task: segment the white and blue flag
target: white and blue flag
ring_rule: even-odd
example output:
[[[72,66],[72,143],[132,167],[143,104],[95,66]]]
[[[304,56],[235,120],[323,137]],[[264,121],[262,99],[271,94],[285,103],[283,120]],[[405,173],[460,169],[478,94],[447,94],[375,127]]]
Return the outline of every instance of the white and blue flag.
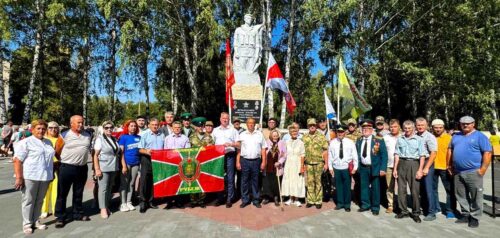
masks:
[[[328,97],[325,88],[324,90],[324,94],[326,110],[326,117],[330,120],[336,120],[336,113],[333,106]]]

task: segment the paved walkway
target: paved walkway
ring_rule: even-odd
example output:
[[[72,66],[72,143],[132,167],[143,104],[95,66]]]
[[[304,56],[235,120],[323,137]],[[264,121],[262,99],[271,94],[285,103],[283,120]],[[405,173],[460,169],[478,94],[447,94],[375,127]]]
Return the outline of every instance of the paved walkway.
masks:
[[[72,222],[62,229],[55,229],[52,216],[44,220],[50,227],[44,231],[37,231],[30,237],[309,237],[451,237],[500,237],[500,220],[484,215],[479,228],[471,229],[464,225],[459,225],[441,215],[435,221],[416,224],[410,219],[396,220],[393,214],[388,215],[383,208],[380,215],[376,217],[369,212],[361,213],[356,212],[357,206],[352,206],[353,212],[333,211],[334,203],[325,203],[322,209],[309,208],[285,207],[284,213],[272,204],[265,205],[260,209],[250,206],[240,210],[238,203],[231,208],[209,206],[205,209],[193,208],[165,210],[161,209],[153,210],[148,210],[146,214],[141,214],[137,211],[124,213],[115,212],[106,220],[101,219],[96,208],[92,209],[92,184],[89,180],[84,196],[85,206],[92,220],[88,222]],[[0,205],[1,209],[0,222],[0,237],[23,237],[21,226],[21,193],[12,189],[14,180],[12,176],[12,164],[0,158]],[[490,180],[488,176],[485,180],[485,194],[491,194]],[[117,208],[118,198],[114,197],[114,212]],[[444,201],[444,190],[440,188],[441,201]]]

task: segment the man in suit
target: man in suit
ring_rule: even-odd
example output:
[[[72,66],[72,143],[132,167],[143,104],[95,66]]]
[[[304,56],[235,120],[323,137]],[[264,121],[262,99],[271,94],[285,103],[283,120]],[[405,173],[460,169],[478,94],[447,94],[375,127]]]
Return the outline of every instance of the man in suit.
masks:
[[[358,169],[360,177],[361,200],[359,212],[371,210],[373,215],[378,215],[380,208],[380,177],[386,176],[387,162],[388,158],[386,146],[384,140],[373,136],[373,126],[374,124],[372,120],[367,119],[361,123],[362,131],[362,137],[356,141],[356,147],[358,154],[359,164]]]

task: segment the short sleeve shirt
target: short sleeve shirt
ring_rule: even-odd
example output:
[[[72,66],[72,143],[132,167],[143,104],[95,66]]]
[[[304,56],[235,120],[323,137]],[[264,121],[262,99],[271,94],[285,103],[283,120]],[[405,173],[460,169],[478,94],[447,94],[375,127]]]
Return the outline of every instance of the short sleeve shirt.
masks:
[[[122,135],[119,140],[119,145],[124,147],[124,152],[123,150],[124,156],[124,158],[127,165],[131,165],[132,166],[140,164],[139,149],[139,144],[141,137],[142,136],[136,135]]]
[[[141,138],[139,144],[139,149],[145,149],[160,150],[164,148],[164,145],[165,135],[159,131],[156,133],[151,132],[151,130],[147,130],[141,134]]]
[[[90,154],[91,142],[91,136],[87,131],[83,131],[79,134],[74,133],[72,130],[68,130],[64,136],[63,134],[64,144],[61,154],[61,163],[69,164],[73,165],[82,166],[87,164],[88,158]]]
[[[472,131],[469,135],[465,135],[461,132],[454,135],[451,142],[449,146],[453,151],[453,165],[456,172],[461,173],[466,172],[470,172],[479,169],[481,165],[482,159],[482,154],[485,152],[492,152],[492,147],[487,137],[479,131]]]
[[[437,140],[436,139],[434,135],[427,131],[426,131],[420,135],[419,136],[423,138],[424,143],[424,147],[427,154],[426,157],[429,157],[431,152],[437,152],[438,148]]]
[[[242,132],[239,137],[239,141],[241,142],[241,153],[240,153],[243,158],[252,159],[256,159],[261,158],[261,150],[267,148],[267,144],[262,133],[260,131],[254,130],[251,134],[251,132],[247,130],[243,132]]]
[[[117,142],[111,138],[107,138],[107,141],[103,136],[99,136],[96,140],[94,145],[94,149],[100,151],[98,156],[100,169],[104,172],[112,172],[118,170],[118,159],[117,155],[119,153],[114,150],[119,151],[119,146]]]
[[[221,126],[217,127],[213,130],[212,135],[213,136],[215,141],[215,145],[223,145],[226,143],[234,143],[238,141],[239,141],[239,134],[237,130],[230,126],[226,127]],[[226,147],[225,151],[226,153],[235,151],[235,147]]]
[[[49,181],[53,179],[53,157],[55,153],[54,149],[50,140],[44,138],[41,140],[35,137],[30,137],[21,141],[16,145],[14,150],[15,152],[14,157],[19,159],[22,163],[23,169],[23,177],[26,179],[38,181]]]
[[[302,138],[302,140],[304,143],[306,155],[305,155],[307,163],[315,163],[324,162],[323,156],[323,152],[327,150],[328,150],[328,142],[325,136],[318,131],[315,132],[315,133],[311,135],[310,133],[305,134]]]

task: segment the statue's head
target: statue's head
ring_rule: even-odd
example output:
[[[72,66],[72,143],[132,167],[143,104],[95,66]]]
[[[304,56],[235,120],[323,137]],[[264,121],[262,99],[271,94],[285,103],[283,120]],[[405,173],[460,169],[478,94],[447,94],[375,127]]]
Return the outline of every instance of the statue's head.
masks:
[[[251,25],[253,21],[253,19],[254,19],[252,14],[245,14],[244,17],[244,22],[249,25]]]

